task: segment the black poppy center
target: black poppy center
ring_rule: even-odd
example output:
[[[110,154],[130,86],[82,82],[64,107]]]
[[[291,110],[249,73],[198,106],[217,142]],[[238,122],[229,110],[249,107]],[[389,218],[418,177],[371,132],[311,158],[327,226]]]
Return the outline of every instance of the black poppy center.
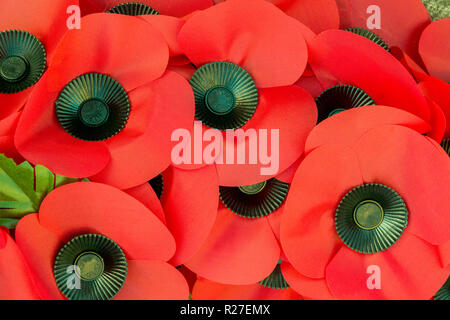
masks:
[[[218,115],[224,115],[228,114],[233,110],[235,103],[235,98],[232,92],[228,89],[224,87],[214,87],[208,90],[205,97],[205,102],[207,107],[213,114]]]
[[[28,71],[28,62],[23,58],[19,56],[11,56],[6,58],[1,62],[0,69],[0,75],[2,79],[8,82],[17,82],[23,79],[27,75]]]
[[[75,271],[80,278],[87,281],[97,280],[103,273],[104,269],[104,261],[102,257],[98,254],[94,252],[84,252],[77,257],[75,261],[76,268]]]
[[[97,99],[90,99],[81,104],[79,111],[79,117],[82,123],[89,127],[98,127],[106,123],[109,117],[110,112],[110,108],[106,103],[101,100]]]

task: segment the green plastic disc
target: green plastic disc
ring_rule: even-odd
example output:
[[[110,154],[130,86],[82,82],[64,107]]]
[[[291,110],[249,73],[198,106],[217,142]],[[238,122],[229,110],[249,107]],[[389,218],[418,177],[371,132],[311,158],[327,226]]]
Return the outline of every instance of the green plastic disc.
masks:
[[[206,64],[201,67],[195,72],[190,81],[195,96],[196,110],[195,114],[197,119],[209,127],[221,130],[238,129],[247,123],[253,115],[257,107],[259,101],[257,88],[252,77],[242,68],[230,62],[219,61]]]
[[[78,139],[90,141],[100,141],[108,139],[120,132],[125,126],[128,120],[130,110],[130,106],[128,96],[123,87],[115,80],[107,75],[96,73],[89,73],[80,76],[74,79],[67,84],[61,92],[55,104],[57,117],[64,130]]]
[[[70,300],[108,300],[114,297],[121,289],[126,279],[127,273],[127,260],[121,248],[114,242],[110,239],[102,235],[96,234],[85,234],[74,238],[67,243],[57,254],[54,264],[54,275],[56,283],[62,294]]]
[[[163,178],[162,174],[159,174],[159,175],[152,179],[148,181],[148,182],[155,192],[158,198],[160,199],[162,195],[164,185]]]
[[[442,148],[446,151],[446,152],[450,157],[450,139],[443,139],[441,143]]]
[[[445,283],[440,289],[434,296],[434,300],[450,300],[450,276]]]
[[[363,184],[349,191],[341,200],[336,211],[335,218],[335,224],[337,232],[342,241],[349,247],[354,250],[361,253],[370,254],[383,251],[395,244],[402,234],[407,225],[408,219],[408,211],[406,205],[400,195],[392,189],[381,184]]]
[[[267,277],[263,280],[259,282],[259,284],[265,287],[273,289],[285,289],[290,288],[289,284],[286,281],[281,271],[281,265],[282,261],[280,260],[272,273]]]
[[[316,102],[318,110],[318,123],[336,114],[349,109],[364,106],[375,105],[375,101],[364,91],[356,86],[348,85],[338,85],[333,87],[329,88],[324,91],[316,98]]]
[[[127,3],[123,3],[116,6],[108,10],[107,12],[110,13],[120,14],[132,16],[147,15],[158,15],[159,13],[158,11],[154,9],[150,6],[142,3],[133,2],[129,2]]]
[[[9,94],[20,92],[30,87],[39,81],[43,74],[46,67],[46,52],[43,45],[38,38],[27,32],[16,30],[7,30],[0,33],[0,93]]]
[[[370,40],[380,46],[384,49],[389,52],[391,52],[389,46],[383,39],[373,32],[363,28],[348,28],[344,30],[346,31],[357,34],[366,38]]]
[[[258,218],[266,216],[278,209],[284,201],[287,195],[290,185],[274,178],[273,178],[264,182],[249,186],[233,187],[226,187],[220,186],[219,190],[221,199],[224,205],[230,210],[241,217],[250,218]]]

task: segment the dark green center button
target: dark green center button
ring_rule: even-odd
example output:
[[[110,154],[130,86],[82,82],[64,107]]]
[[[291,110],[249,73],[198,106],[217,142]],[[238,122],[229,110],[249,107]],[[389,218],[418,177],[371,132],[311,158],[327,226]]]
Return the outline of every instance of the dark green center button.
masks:
[[[341,108],[337,108],[333,110],[329,113],[328,117],[331,117],[346,110],[347,109]]]
[[[89,99],[83,103],[80,107],[79,111],[79,115],[80,119],[84,125],[91,127],[98,127],[106,123],[109,117],[110,110],[107,104],[102,101],[98,99]]]
[[[76,259],[75,264],[79,269],[79,273],[77,272],[80,278],[84,280],[89,281],[95,280],[101,276],[104,270],[104,262],[101,256],[94,252],[86,252],[79,255]]]
[[[213,87],[207,91],[205,98],[205,102],[207,107],[213,114],[218,115],[222,115],[229,114],[233,110],[235,103],[235,98],[232,92],[228,89],[224,87]]]
[[[263,182],[251,185],[243,186],[239,187],[239,190],[244,193],[250,195],[254,195],[259,193],[266,187],[267,183],[267,181],[263,181]]]
[[[28,64],[25,59],[18,56],[11,56],[6,58],[1,62],[0,69],[0,75],[2,79],[8,82],[15,82],[19,81],[25,77],[27,73],[28,68]]]
[[[356,224],[361,228],[366,230],[370,230],[375,228],[379,226],[383,220],[384,212],[382,207],[375,201],[370,200],[366,200],[357,205],[354,211],[354,219]]]

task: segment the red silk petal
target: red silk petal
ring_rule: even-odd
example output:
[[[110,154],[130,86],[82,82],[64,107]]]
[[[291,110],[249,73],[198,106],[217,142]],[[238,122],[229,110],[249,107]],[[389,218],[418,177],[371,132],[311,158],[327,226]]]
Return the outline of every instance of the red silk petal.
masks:
[[[445,82],[435,78],[430,78],[429,80],[419,83],[419,86],[425,96],[437,103],[442,110],[445,116],[447,125],[445,135],[446,138],[450,138],[450,84],[446,83]]]
[[[450,38],[450,18],[443,19],[432,22],[423,32],[420,38],[419,51],[429,73],[433,76],[446,82],[450,82],[450,66],[448,62],[450,59],[450,43],[444,39]]]
[[[402,64],[414,77],[417,81],[424,81],[429,79],[430,77],[424,69],[420,66],[410,57],[402,50],[398,47],[390,47],[391,52]]]
[[[442,261],[442,265],[446,268],[449,268],[450,266],[450,241],[447,242],[439,246],[439,250],[441,257]]]
[[[148,23],[135,17],[113,14],[102,13],[85,16],[81,20],[82,28],[68,31],[62,39],[57,48],[53,59],[48,70],[50,81],[48,91],[59,91],[72,79],[84,73],[95,72],[107,74],[116,80],[128,91],[148,83],[162,75],[167,65],[169,57],[169,52],[167,44],[162,34]]]
[[[312,130],[306,142],[305,151],[307,153],[320,146],[326,144],[343,144],[351,146],[359,140],[361,136],[371,129],[390,124],[401,125],[412,129],[422,134],[429,132],[431,129],[430,125],[418,117],[408,112],[395,108],[383,106],[366,106],[352,109],[342,112],[331,117],[322,122]]]
[[[126,193],[112,187],[92,182],[81,182],[67,185],[57,188],[48,195],[41,204],[39,218],[42,225],[66,242],[79,235],[89,233],[95,233],[107,236],[120,246],[129,259],[169,260],[175,251],[175,242],[171,234],[158,218],[141,203]]]
[[[52,233],[40,225],[37,214],[30,214],[21,219],[17,226],[15,235],[17,243],[27,262],[30,269],[30,274],[36,286],[36,289],[42,299],[58,300],[63,298],[56,284],[53,273],[54,260],[59,250],[64,244]]]
[[[127,260],[128,268],[127,277],[123,287],[112,300],[187,300],[189,296],[189,288],[187,283],[182,274],[169,264],[161,261]]]
[[[254,79],[257,87],[269,87],[290,85],[299,79],[306,66],[307,52],[305,41],[302,35],[302,28],[299,22],[287,16],[283,12],[267,2],[254,0],[243,1],[239,0],[230,0],[193,15],[186,23],[180,33],[178,39],[181,47],[190,60],[198,67],[206,63],[217,61],[228,61],[239,65],[248,71]]]
[[[421,32],[430,22],[430,17],[426,9],[420,0],[347,0],[347,5],[341,1],[341,5],[350,6],[345,9],[350,12],[352,27],[359,27],[368,29],[368,22],[372,22],[373,11],[368,11],[369,7],[375,5],[379,7],[380,20],[380,29],[375,29],[371,30],[380,36],[391,46],[398,46],[416,61],[420,61],[417,49]]]
[[[348,84],[356,86],[364,90],[375,100],[376,104],[394,107],[408,111],[428,121],[431,115],[425,99],[411,75],[396,58],[381,47],[366,38],[349,32],[338,30],[328,30],[319,35],[309,47],[309,62],[317,78],[327,87],[339,84]]]
[[[271,0],[269,1],[276,5],[287,14],[295,18],[310,28],[316,33],[319,33],[328,29],[339,29],[340,20],[338,8],[335,0]]]
[[[407,206],[409,212],[407,230],[412,233],[436,245],[450,240],[450,216],[446,213],[450,212],[450,175],[446,174],[450,171],[450,164],[447,154],[433,141],[410,129],[398,126],[384,126],[370,131],[363,136],[353,148],[357,152],[363,178],[366,183],[380,183],[392,188],[401,195]]]
[[[194,286],[192,294],[192,300],[303,300],[301,296],[296,293],[291,289],[273,289],[267,288],[258,284],[242,285],[230,285],[222,284],[204,279],[203,278],[197,280]]]
[[[95,181],[110,184],[122,189],[130,188],[144,183],[157,175],[168,167],[171,162],[171,153],[172,149],[171,136],[175,130],[190,129],[194,118],[194,98],[192,90],[188,82],[179,75],[168,70],[164,76],[143,87],[138,88],[131,93],[137,104],[140,104],[144,113],[150,109],[151,113],[143,134],[139,136],[134,136],[133,128],[125,129],[115,137],[107,141],[111,156],[111,160],[104,170],[91,178]],[[137,121],[146,121],[146,119],[136,118]]]
[[[330,290],[336,298],[341,299],[428,299],[436,293],[448,277],[448,273],[441,265],[436,247],[431,245],[406,231],[395,245],[385,251],[374,254],[363,254],[355,252],[344,245],[327,267],[326,278]],[[372,283],[371,276],[376,278],[377,274],[368,267],[379,267],[380,289],[369,289],[368,283]]]
[[[77,139],[68,134],[61,126],[58,121],[54,109],[54,103],[58,96],[57,92],[47,92],[48,76],[44,75],[40,82],[35,88],[24,110],[17,126],[15,137],[15,144],[17,149],[23,157],[34,164],[40,164],[45,166],[55,173],[66,176],[80,178],[86,177],[96,173],[105,167],[110,159],[110,154],[106,145],[104,142],[90,142]]]
[[[27,266],[23,256],[15,242],[8,233],[0,228],[0,300],[37,300],[39,297],[33,284],[30,276],[30,272]]]
[[[441,143],[446,131],[446,126],[447,122],[446,120],[446,116],[443,111],[435,102],[428,98],[427,98],[430,108],[431,113],[431,117],[430,122],[431,122],[432,130],[426,134],[428,137],[434,140],[438,143]]]
[[[299,159],[294,162],[289,168],[284,171],[279,175],[276,178],[281,181],[288,183],[291,183],[294,177],[295,173],[300,165],[304,158],[304,153]]]
[[[280,248],[269,224],[267,219],[262,218],[254,220],[240,217],[227,209],[221,205],[218,212],[215,224],[208,238],[202,248],[185,265],[199,276],[215,281],[226,284],[234,284],[238,285],[255,283],[267,277],[274,269],[278,261],[280,253]]]
[[[238,186],[254,184],[268,179],[277,175],[291,166],[302,155],[304,146],[307,136],[316,123],[317,119],[317,110],[314,100],[304,89],[294,86],[274,88],[259,90],[259,104],[255,113],[248,123],[241,128],[243,131],[255,130],[258,145],[262,143],[262,137],[267,136],[267,150],[272,156],[271,163],[263,165],[261,156],[257,156],[258,164],[250,164],[250,160],[243,164],[238,164],[236,159],[234,164],[226,164],[226,156],[224,156],[224,164],[217,164],[220,186]],[[236,142],[228,144],[225,140],[223,155],[228,153],[227,149],[234,147],[234,155],[240,153]],[[249,154],[255,154],[256,150],[251,149],[247,138],[245,144],[247,159]],[[272,139],[276,137],[276,131],[279,135],[278,146],[272,143]],[[276,164],[277,157],[279,161],[277,169]],[[261,152],[261,148],[257,149]]]
[[[207,166],[200,169],[187,171],[171,167],[163,173],[163,193],[161,200],[164,211],[168,229],[170,230],[176,241],[177,249],[175,254],[169,262],[176,266],[180,265],[191,258],[201,247],[207,238],[214,224],[216,218],[219,198],[219,184],[215,166]]]
[[[0,120],[1,120],[20,110],[25,104],[29,96],[33,89],[29,88],[25,90],[18,93],[12,94],[4,94],[0,93],[0,101],[2,102],[2,106],[0,109]]]
[[[19,153],[16,148],[14,144],[14,135],[17,125],[19,119],[21,114],[20,111],[12,114],[8,117],[3,120],[0,120],[0,147],[1,153],[5,154],[8,157],[14,159],[15,163],[20,163],[24,161],[23,157]]]
[[[124,190],[127,193],[138,200],[143,204],[164,224],[166,224],[164,213],[161,203],[152,187],[151,187],[149,183],[145,183],[141,185],[130,189]]]
[[[281,266],[282,273],[286,281],[295,291],[304,296],[310,298],[318,300],[329,300],[333,299],[326,282],[324,278],[317,279],[309,278],[304,276],[294,269],[292,265],[288,263],[283,263]]]
[[[178,17],[182,17],[193,12],[197,10],[202,10],[212,6],[213,4],[212,0],[188,0],[190,1],[182,0],[137,0],[136,2],[143,3],[148,5],[157,10],[160,14]],[[124,0],[97,0],[95,1],[106,2],[107,4],[107,9],[128,1]]]
[[[281,244],[288,259],[295,269],[304,275],[313,278],[323,278],[326,266],[330,260],[336,253],[342,243],[336,232],[334,220],[337,206],[343,197],[348,191],[362,183],[361,175],[358,162],[355,153],[349,148],[342,145],[327,145],[314,150],[305,158],[294,176],[285,205],[281,222]]]

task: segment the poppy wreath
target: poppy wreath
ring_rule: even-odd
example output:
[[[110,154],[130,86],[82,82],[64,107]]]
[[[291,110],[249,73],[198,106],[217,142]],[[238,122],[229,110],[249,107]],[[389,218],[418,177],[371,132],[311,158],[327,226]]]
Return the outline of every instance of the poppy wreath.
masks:
[[[1,0],[0,13],[0,300],[450,300],[450,49],[450,5],[442,0]]]

